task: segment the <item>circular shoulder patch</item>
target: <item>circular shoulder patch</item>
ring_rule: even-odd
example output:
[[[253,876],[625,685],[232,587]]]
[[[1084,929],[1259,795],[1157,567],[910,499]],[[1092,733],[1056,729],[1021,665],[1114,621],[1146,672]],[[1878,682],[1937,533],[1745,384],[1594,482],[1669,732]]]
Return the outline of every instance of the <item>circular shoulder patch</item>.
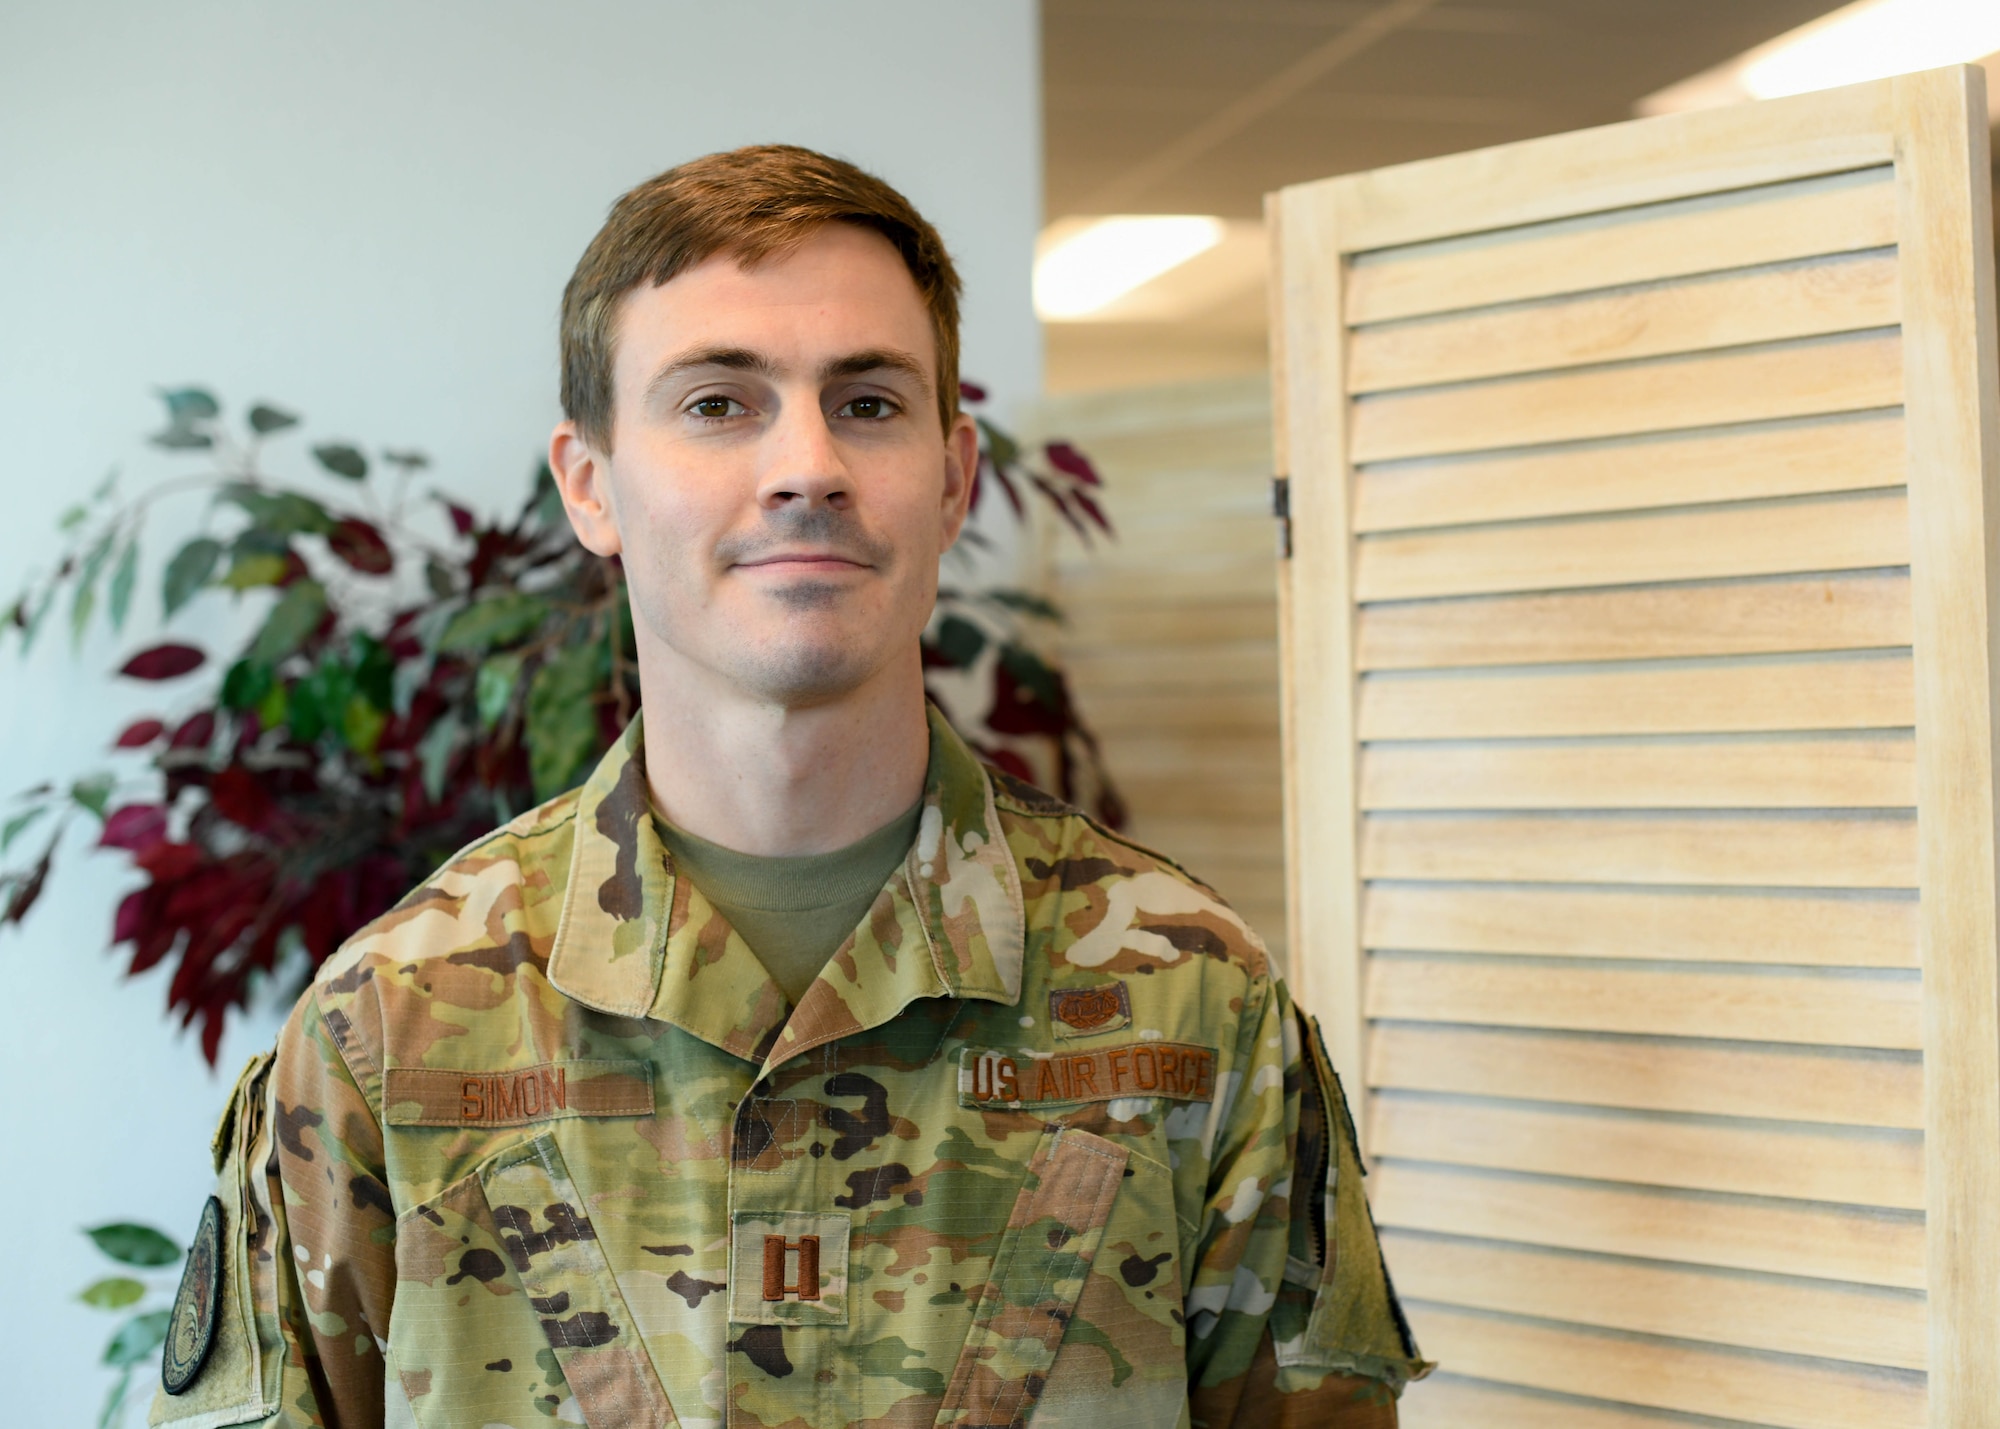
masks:
[[[162,1383],[168,1395],[180,1395],[194,1383],[208,1360],[214,1344],[222,1295],[224,1214],[220,1200],[211,1195],[203,1210],[170,1316],[162,1363]]]

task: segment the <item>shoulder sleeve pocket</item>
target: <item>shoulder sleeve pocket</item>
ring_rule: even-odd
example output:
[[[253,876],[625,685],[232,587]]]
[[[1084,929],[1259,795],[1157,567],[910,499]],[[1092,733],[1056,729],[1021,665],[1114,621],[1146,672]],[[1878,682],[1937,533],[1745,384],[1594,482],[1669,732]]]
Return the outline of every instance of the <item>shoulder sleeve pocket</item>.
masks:
[[[270,1053],[264,1053],[248,1063],[230,1096],[211,1145],[219,1180],[213,1202],[216,1223],[211,1234],[206,1221],[186,1267],[171,1318],[163,1382],[148,1417],[150,1425],[210,1429],[264,1420],[277,1409],[282,1336],[279,1330],[269,1183],[263,1167],[269,1150],[265,1134]]]
[[[1327,1055],[1316,1020],[1297,1012],[1304,1070],[1294,1186],[1292,1232],[1285,1276],[1286,1292],[1274,1308],[1272,1330],[1279,1367],[1361,1375],[1397,1388],[1428,1373],[1433,1365],[1423,1360],[1393,1290],[1365,1195],[1357,1139],[1342,1087]]]

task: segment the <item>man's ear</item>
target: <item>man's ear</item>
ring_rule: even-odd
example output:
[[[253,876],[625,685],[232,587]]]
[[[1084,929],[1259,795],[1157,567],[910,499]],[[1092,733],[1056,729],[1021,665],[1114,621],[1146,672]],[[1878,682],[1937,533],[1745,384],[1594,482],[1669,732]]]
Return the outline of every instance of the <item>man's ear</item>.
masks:
[[[608,455],[597,452],[570,419],[559,423],[552,433],[548,457],[549,465],[570,522],[580,542],[594,554],[609,557],[623,549],[611,500]]]
[[[979,460],[978,430],[972,418],[960,412],[945,436],[945,478],[942,509],[944,544],[947,548],[956,542],[967,518]]]

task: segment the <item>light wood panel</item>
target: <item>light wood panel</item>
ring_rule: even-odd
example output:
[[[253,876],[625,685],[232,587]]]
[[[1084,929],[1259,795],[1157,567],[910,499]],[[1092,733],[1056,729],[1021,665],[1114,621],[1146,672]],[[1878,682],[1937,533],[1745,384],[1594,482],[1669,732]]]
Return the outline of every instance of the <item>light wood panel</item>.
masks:
[[[1537,882],[1564,882],[1844,888],[1916,888],[1916,822],[1907,816],[1856,814],[1837,816],[1626,814],[1587,814],[1569,816],[1384,814],[1368,816],[1362,827],[1359,866],[1363,878]]]
[[[1356,463],[1504,448],[1896,406],[1902,399],[1901,341],[1894,329],[1867,333],[1360,397],[1353,402],[1350,459]]]
[[[1367,602],[1585,587],[1898,566],[1909,563],[1907,502],[1900,489],[1653,514],[1603,517],[1365,537],[1356,544],[1354,598]]]
[[[1419,1341],[1462,1374],[1502,1380],[1557,1391],[1792,1429],[1920,1429],[1926,1422],[1927,1404],[1924,1377],[1910,1372],[1849,1367],[1833,1362],[1770,1355],[1523,1321],[1418,1302],[1408,1307]]]
[[[1357,729],[1363,741],[1903,728],[1915,724],[1914,687],[1910,655],[1899,651],[1828,657],[1731,660],[1724,662],[1540,668],[1528,672],[1484,670],[1469,673],[1371,674],[1359,683]]]
[[[1692,1119],[1383,1093],[1372,1100],[1371,1129],[1378,1155],[1508,1171],[1904,1210],[1924,1209],[1922,1138],[1912,1132],[1712,1119]]]
[[[1473,456],[1372,464],[1358,470],[1354,495],[1355,527],[1361,533],[1867,489],[1901,482],[1905,438],[1900,409],[1884,409],[1842,416],[1617,439],[1497,456]]]
[[[1893,1049],[1921,1048],[1921,987],[1915,974],[1879,970],[1751,968],[1711,964],[1646,965],[1581,963],[1571,960],[1453,955],[1400,954],[1369,959],[1365,1012],[1375,1018],[1756,1040],[1817,1045]]]
[[[1746,738],[1691,737],[1676,740],[1465,743],[1400,742],[1365,746],[1361,754],[1359,803],[1364,810],[1909,808],[1914,805],[1914,744],[1908,736],[1779,736]]]
[[[1643,1038],[1463,1026],[1383,1023],[1368,1038],[1368,1081],[1375,1087],[1656,1111],[1921,1130],[1924,1121],[1921,1059],[1909,1052],[1870,1052],[1752,1043]]]
[[[1900,289],[1894,251],[1874,252],[1717,274],[1354,329],[1350,348],[1349,391],[1358,394],[1668,355],[1892,326],[1900,322]]]
[[[1442,239],[1359,256],[1348,271],[1348,321],[1357,325],[1878,247],[1897,241],[1896,201],[1892,170],[1876,167],[1837,175],[1732,192],[1711,192],[1650,206],[1553,219],[1536,226]]]
[[[1907,895],[1864,895],[1845,892],[1798,893],[1467,886],[1377,881],[1365,891],[1362,936],[1366,945],[1375,949],[1914,969],[1918,965],[1917,900]]]
[[[1895,571],[1818,578],[1749,579],[1727,583],[1585,591],[1559,594],[1363,605],[1355,619],[1357,666],[1364,671],[1594,661],[1610,661],[1868,649],[1909,645],[1912,631],[1908,573]]]
[[[1371,1204],[1382,1225],[1658,1260],[1805,1276],[1892,1288],[1922,1289],[1926,1282],[1924,1218],[1916,1214],[1794,1201],[1773,1201],[1399,1162],[1377,1164],[1369,1181]]]
[[[1398,1429],[1584,1429],[1735,1429],[1734,1425],[1705,1416],[1695,1417],[1654,1410],[1637,1410],[1606,1403],[1460,1378],[1447,1372],[1436,1373],[1407,1390],[1399,1406]]]
[[[1676,1266],[1390,1231],[1383,1238],[1385,1254],[1393,1260],[1399,1293],[1459,1308],[1499,1311],[1716,1344],[1920,1371],[1926,1363],[1927,1314],[1922,1295],[1912,1292]]]
[[[1994,336],[1986,113],[1978,73],[1960,68],[1730,111],[1626,125],[1289,189],[1274,202],[1283,300],[1276,345],[1294,522],[1281,604],[1295,963],[1301,992],[1333,1015],[1333,1052],[1352,1077],[1391,1259],[1407,1254],[1418,1337],[1449,1366],[1448,1393],[1506,1423],[1928,1424],[1933,1429],[2000,1429],[2000,881],[1991,628],[2000,579],[2000,361]]]

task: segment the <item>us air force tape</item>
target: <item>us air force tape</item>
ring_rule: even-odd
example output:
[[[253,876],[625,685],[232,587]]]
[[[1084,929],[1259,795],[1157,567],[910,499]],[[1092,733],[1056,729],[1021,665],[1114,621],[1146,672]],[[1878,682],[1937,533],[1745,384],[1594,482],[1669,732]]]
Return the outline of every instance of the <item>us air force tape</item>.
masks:
[[[222,1295],[224,1214],[220,1200],[211,1195],[203,1209],[170,1316],[162,1363],[162,1384],[168,1395],[180,1395],[194,1383],[208,1360],[215,1341]]]

